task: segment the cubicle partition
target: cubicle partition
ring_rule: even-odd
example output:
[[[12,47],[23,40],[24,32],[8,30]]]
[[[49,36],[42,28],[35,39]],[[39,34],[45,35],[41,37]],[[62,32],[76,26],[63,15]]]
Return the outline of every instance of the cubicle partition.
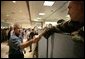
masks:
[[[74,46],[75,42],[73,42],[71,36],[66,34],[62,34],[57,33],[53,34],[53,35],[48,38],[50,39],[44,39],[46,38],[42,37],[38,44],[38,58],[76,58],[77,57],[74,52]]]

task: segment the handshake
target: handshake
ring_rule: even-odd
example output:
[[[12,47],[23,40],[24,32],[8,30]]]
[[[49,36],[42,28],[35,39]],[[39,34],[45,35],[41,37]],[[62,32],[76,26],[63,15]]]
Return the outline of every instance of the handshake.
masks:
[[[61,31],[56,27],[52,26],[54,27],[49,28],[47,27],[43,28],[43,30],[40,34],[36,35],[35,34],[32,38],[31,36],[31,40],[24,42],[26,43],[21,44],[22,49],[23,48],[26,48],[27,47],[33,43],[37,43],[41,38],[43,35],[47,40],[53,33],[57,32],[55,33],[62,33],[62,31]],[[29,39],[30,39],[30,38],[29,37]]]
[[[42,29],[44,30],[38,35],[36,35],[33,37],[33,41],[34,43],[39,41],[43,35],[47,40],[52,34],[57,33],[62,33],[62,31],[61,31],[56,27],[52,26],[51,28],[46,27]]]
[[[29,38],[29,40],[31,36],[32,36],[32,39],[33,43],[37,43],[41,38],[43,35],[44,37],[44,35],[48,29],[49,28],[44,28],[42,32],[41,33],[36,35],[30,35]]]

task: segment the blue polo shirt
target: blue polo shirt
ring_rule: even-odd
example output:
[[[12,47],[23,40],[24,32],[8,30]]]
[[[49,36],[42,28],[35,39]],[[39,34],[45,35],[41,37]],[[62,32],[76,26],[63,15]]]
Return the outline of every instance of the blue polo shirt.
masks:
[[[20,48],[20,44],[22,43],[23,39],[23,38],[20,34],[18,38],[13,32],[12,35],[11,34],[8,44],[9,42],[9,54],[23,54],[23,49]]]

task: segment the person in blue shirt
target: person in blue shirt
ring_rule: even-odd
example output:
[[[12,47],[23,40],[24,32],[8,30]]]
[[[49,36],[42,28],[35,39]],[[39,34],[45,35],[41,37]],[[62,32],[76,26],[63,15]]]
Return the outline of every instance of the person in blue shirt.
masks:
[[[40,40],[40,36],[37,35],[36,37],[28,41],[24,42],[22,42],[23,38],[20,34],[20,28],[19,24],[14,24],[14,30],[11,36],[10,37],[9,42],[8,40],[9,48],[9,58],[24,58],[23,49],[27,47],[33,43],[35,43],[39,41]]]

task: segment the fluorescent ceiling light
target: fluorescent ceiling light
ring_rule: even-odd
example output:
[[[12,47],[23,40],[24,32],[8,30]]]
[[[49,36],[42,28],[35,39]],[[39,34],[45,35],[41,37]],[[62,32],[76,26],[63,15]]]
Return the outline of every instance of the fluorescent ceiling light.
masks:
[[[34,21],[38,21],[38,19],[34,19]]]
[[[11,1],[14,3],[16,3],[16,1]]]
[[[52,6],[54,3],[54,1],[45,1],[44,4],[44,6]]]
[[[39,13],[39,15],[45,15],[45,13]]]
[[[42,18],[38,18],[36,19],[40,19]]]

